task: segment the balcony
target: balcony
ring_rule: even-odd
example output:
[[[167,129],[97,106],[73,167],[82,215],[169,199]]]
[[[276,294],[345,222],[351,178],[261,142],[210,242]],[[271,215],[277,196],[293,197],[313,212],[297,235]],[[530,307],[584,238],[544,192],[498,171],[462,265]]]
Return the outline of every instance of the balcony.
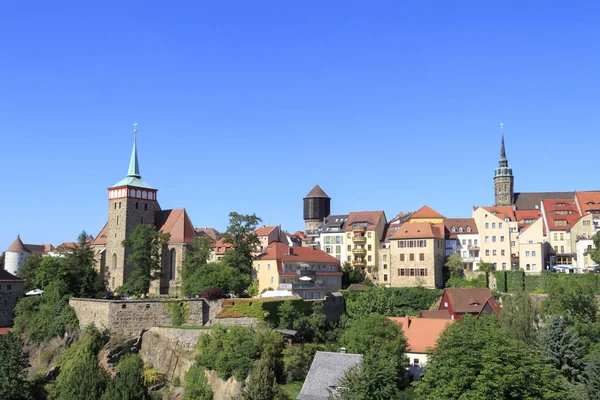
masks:
[[[352,250],[352,254],[355,256],[359,257],[363,257],[366,255],[367,251],[364,247],[354,247]]]
[[[321,289],[325,288],[325,284],[321,281],[316,281],[318,282],[298,283],[280,283],[279,286],[278,290],[284,290],[305,289]]]
[[[304,276],[316,276],[317,271],[316,270],[302,269],[298,269],[300,270],[296,270],[297,275]]]
[[[362,258],[360,259],[354,259],[352,263],[353,266],[356,267],[361,268],[365,268],[367,264],[365,260]]]
[[[365,224],[354,224],[352,227],[352,231],[355,232],[366,232],[367,228],[367,225]]]
[[[358,244],[365,244],[367,240],[366,236],[353,236],[352,239],[353,243]]]

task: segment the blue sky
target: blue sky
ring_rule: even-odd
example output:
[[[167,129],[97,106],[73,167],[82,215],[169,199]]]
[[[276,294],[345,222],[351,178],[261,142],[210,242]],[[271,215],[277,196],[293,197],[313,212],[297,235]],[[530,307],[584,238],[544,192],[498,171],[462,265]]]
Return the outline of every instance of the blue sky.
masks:
[[[74,239],[83,228],[96,236],[107,216],[107,188],[125,176],[132,144],[132,121],[139,121],[140,168],[143,178],[158,189],[162,208],[186,207],[195,225],[225,229],[230,211],[258,214],[266,224],[279,224],[291,231],[303,228],[302,197],[317,183],[331,196],[333,213],[384,209],[388,217],[427,204],[448,217],[470,216],[472,204],[493,204],[493,172],[499,156],[500,122],[504,122],[509,163],[514,168],[516,191],[599,190],[597,158],[600,141],[600,51],[599,2],[469,2],[325,1],[135,2],[48,2],[8,0],[0,12],[0,171],[1,191],[0,249],[6,249],[18,232],[26,243],[58,243]]]

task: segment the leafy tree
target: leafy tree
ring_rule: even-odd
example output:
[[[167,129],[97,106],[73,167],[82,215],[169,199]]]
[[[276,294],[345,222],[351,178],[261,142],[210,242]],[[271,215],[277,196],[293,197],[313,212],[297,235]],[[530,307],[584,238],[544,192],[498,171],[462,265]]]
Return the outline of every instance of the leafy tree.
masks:
[[[84,229],[79,235],[76,243],[72,246],[67,248],[62,262],[64,266],[64,273],[70,292],[79,297],[94,297],[105,290],[105,285],[103,277],[94,269],[96,262],[93,250],[90,245],[90,237]]]
[[[63,356],[60,365],[60,372],[54,384],[50,386],[49,395],[49,400],[100,400],[105,389],[109,379],[108,375],[104,369],[98,365],[98,359],[97,354],[103,344],[103,342],[100,332],[92,326],[88,326],[85,330],[83,337],[79,342],[67,350]]]
[[[342,273],[343,271],[342,280],[342,288],[346,288],[352,284],[361,284],[369,286],[373,286],[372,281],[366,277],[365,273],[362,269],[358,268],[354,268],[350,262],[344,262],[342,266]]]
[[[490,288],[489,287],[489,277],[491,273],[495,271],[495,267],[494,267],[493,263],[484,262],[482,259],[479,264],[479,270],[485,272],[486,276],[486,287]]]
[[[566,320],[561,316],[554,316],[540,334],[540,348],[555,368],[572,383],[584,381],[584,366],[583,359],[585,355],[585,351],[583,346],[575,329],[569,327]]]
[[[521,341],[509,337],[495,317],[485,317],[478,319],[467,317],[450,325],[438,340],[436,349],[428,352],[427,371],[416,385],[415,396],[420,399],[488,399],[492,400],[511,399],[564,399],[567,395],[564,380],[552,366],[546,364],[545,359],[539,356]]]
[[[550,286],[548,292],[548,297],[543,301],[542,310],[546,316],[558,315],[562,315],[571,320],[580,321],[584,323],[594,323],[596,319],[598,304],[594,294],[594,288],[587,280],[579,279],[560,279]]]
[[[56,280],[64,281],[64,270],[63,266],[59,260],[53,257],[44,257],[40,263],[36,271],[34,283],[35,287],[43,289],[52,282]]]
[[[317,351],[335,351],[339,349],[336,343],[322,344],[305,343],[303,344],[299,344],[289,345],[284,348],[283,353],[284,375],[287,382],[294,381],[303,381],[305,378],[310,368],[313,359]]]
[[[408,379],[403,379],[398,383],[397,375],[389,372],[405,369],[405,365],[399,357],[390,357],[389,351],[384,344],[381,343],[374,346],[364,357],[361,363],[347,371],[344,377],[339,384],[340,388],[337,398],[349,400],[381,400],[396,399],[400,396],[401,390],[408,386]]]
[[[255,365],[250,374],[248,382],[241,395],[242,400],[288,400],[288,398],[282,391],[276,382],[275,374],[268,360],[264,359],[260,359]]]
[[[445,264],[445,267],[447,267],[451,274],[463,275],[462,274],[462,261],[461,257],[459,253],[454,253],[447,257]]]
[[[301,327],[301,337],[306,341],[311,341],[317,343],[324,343],[332,340],[327,335],[331,330],[331,325],[327,323],[327,319],[324,310],[324,306],[322,302],[314,302],[312,306],[312,313],[302,320]]]
[[[595,249],[593,249],[590,253],[590,255],[592,259],[596,264],[600,264],[600,232],[598,232],[593,236],[593,241]]]
[[[147,294],[152,280],[161,278],[161,255],[166,252],[167,244],[170,238],[170,234],[165,234],[156,230],[153,225],[146,224],[142,224],[137,226],[132,234],[126,239],[122,243],[124,247],[128,247],[130,251],[127,262],[132,265],[132,271],[126,283],[116,291],[120,293],[125,293],[137,296],[143,296]]]
[[[116,399],[123,400],[142,400],[148,398],[147,389],[144,383],[143,368],[143,362],[139,355],[135,354],[127,354],[118,363],[116,368],[118,373],[114,378],[109,381],[104,394],[101,400],[112,400]]]
[[[182,276],[184,284],[187,278],[195,274],[201,267],[207,264],[211,250],[211,241],[210,237],[196,237],[192,244],[185,248],[185,259],[182,266]]]
[[[279,328],[288,329],[298,329],[298,324],[303,321],[304,317],[305,317],[303,313],[295,307],[292,301],[283,301],[278,307],[278,311]]]
[[[223,242],[231,244],[232,248],[224,253],[222,260],[223,263],[232,267],[240,273],[251,276],[252,272],[253,252],[257,249],[260,244],[259,238],[254,232],[259,224],[262,220],[254,214],[249,215],[239,214],[232,211],[229,215],[229,225],[222,237]]]
[[[249,275],[243,275],[233,268],[224,263],[210,263],[201,266],[191,275],[184,279],[182,287],[182,293],[187,296],[193,296],[200,295],[205,288],[214,287],[221,289],[225,293],[234,293],[239,295],[247,288],[249,281]]]
[[[185,375],[185,386],[183,400],[213,400],[213,394],[207,380],[203,369],[195,365],[192,365]]]
[[[537,344],[537,336],[540,324],[540,319],[539,312],[534,302],[529,294],[522,290],[507,296],[503,298],[503,306],[500,321],[503,328],[514,338],[521,340],[530,345]]]
[[[29,364],[26,354],[23,352],[21,343],[17,333],[13,332],[9,332],[8,334],[0,335],[0,399],[11,399],[18,400],[30,398],[30,385],[27,379],[27,368]]]
[[[26,292],[36,288],[36,274],[40,264],[44,258],[39,254],[31,254],[27,257],[26,257],[22,267],[20,269],[18,274],[25,282],[25,286],[24,288]]]
[[[65,281],[57,279],[53,281],[45,288],[45,292],[43,296],[34,296],[21,299],[17,304],[14,311],[15,315],[14,324],[15,331],[25,334],[30,342],[41,343],[50,339],[56,336],[61,336],[68,330],[78,328],[78,321],[75,313],[68,303],[69,296],[67,287]]]

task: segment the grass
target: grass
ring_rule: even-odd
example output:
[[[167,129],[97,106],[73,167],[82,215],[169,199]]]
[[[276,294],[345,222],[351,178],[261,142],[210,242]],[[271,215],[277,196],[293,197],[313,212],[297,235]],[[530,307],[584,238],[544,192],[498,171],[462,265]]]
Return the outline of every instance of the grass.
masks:
[[[216,327],[214,326],[196,326],[188,325],[174,326],[170,325],[172,326],[158,326],[161,328],[177,329],[194,330],[206,330],[213,329]]]
[[[286,395],[291,399],[289,400],[295,400],[300,392],[303,385],[303,381],[293,381],[289,383],[284,385],[280,385]]]

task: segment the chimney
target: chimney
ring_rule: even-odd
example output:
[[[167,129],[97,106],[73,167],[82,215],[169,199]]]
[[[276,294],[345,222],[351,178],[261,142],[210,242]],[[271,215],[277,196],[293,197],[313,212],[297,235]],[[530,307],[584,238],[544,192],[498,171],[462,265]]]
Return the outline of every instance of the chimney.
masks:
[[[345,354],[347,353],[347,351],[345,347],[341,347],[340,349],[340,353]]]

